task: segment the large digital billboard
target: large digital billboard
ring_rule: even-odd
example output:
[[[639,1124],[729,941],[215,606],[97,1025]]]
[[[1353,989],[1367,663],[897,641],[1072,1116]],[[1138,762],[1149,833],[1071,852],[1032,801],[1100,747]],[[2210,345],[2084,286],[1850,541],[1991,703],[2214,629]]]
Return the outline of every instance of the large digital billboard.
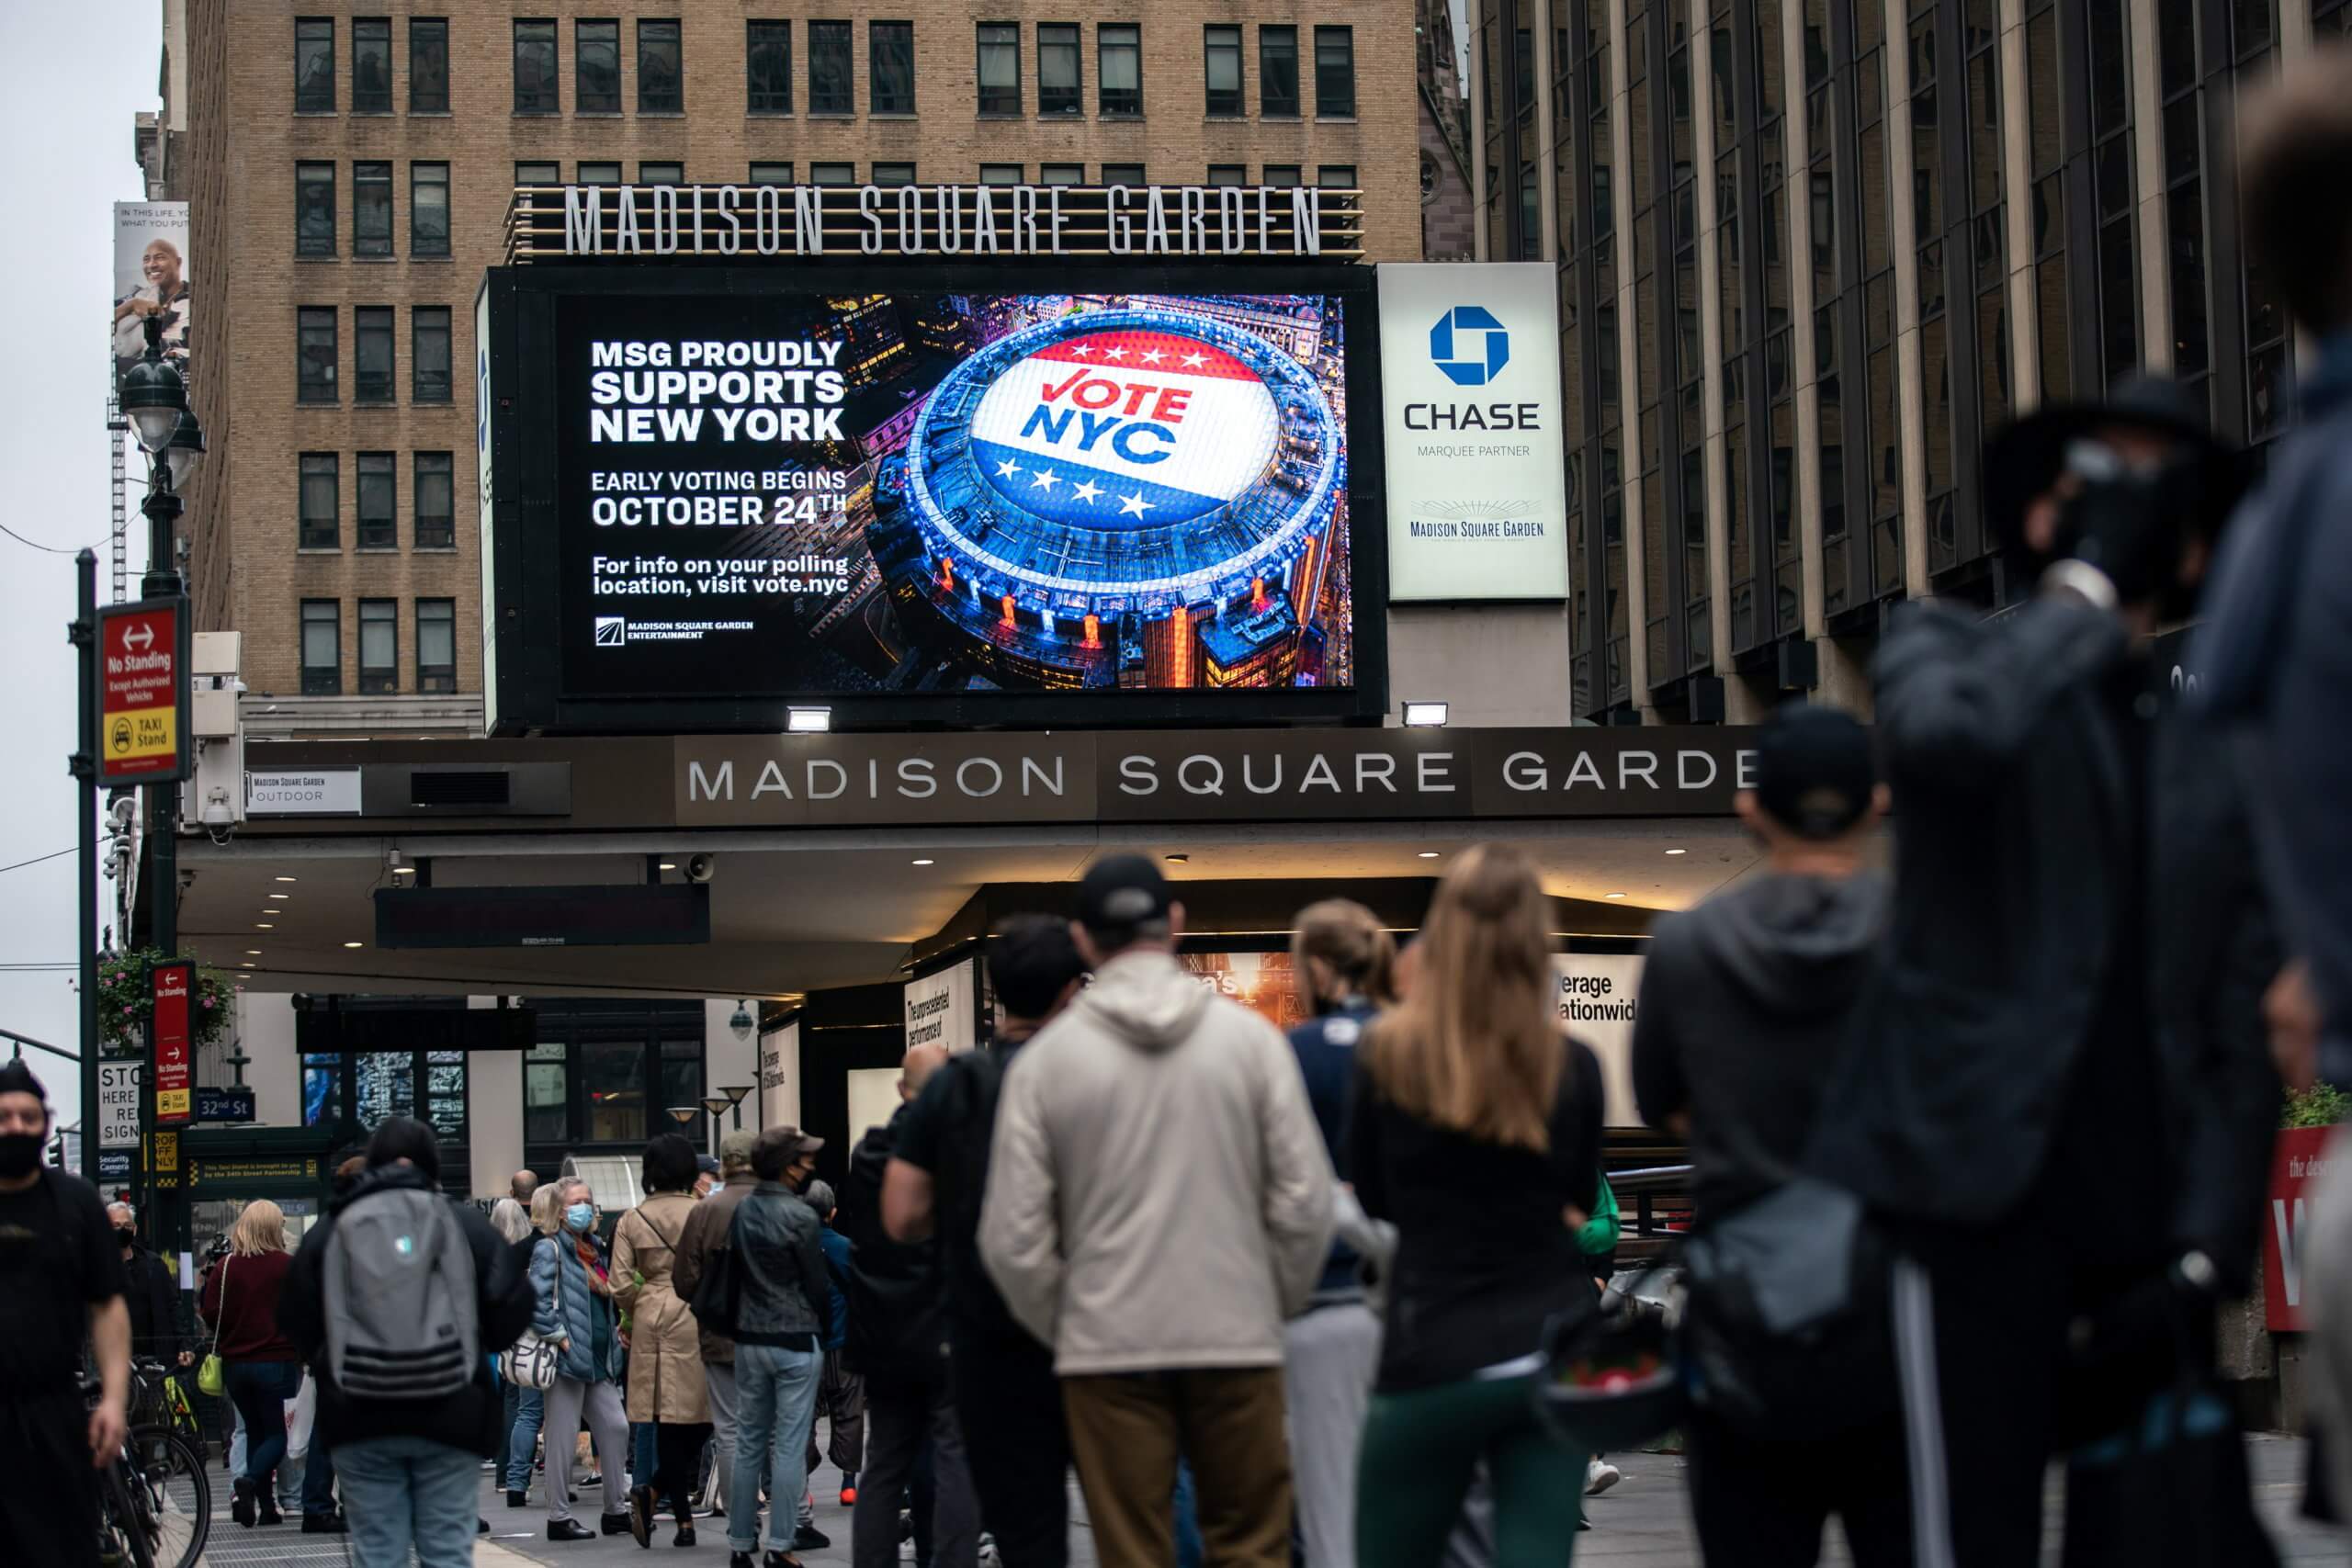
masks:
[[[1367,577],[1359,433],[1378,400],[1353,363],[1374,333],[1368,276],[1317,266],[1244,278],[1238,268],[1169,269],[1123,288],[1116,272],[1042,292],[1035,271],[1000,268],[867,289],[783,275],[639,268],[563,282],[537,267],[516,270],[515,373],[498,400],[519,438],[501,452],[494,581],[514,584],[536,659],[514,664],[515,624],[501,620],[501,667],[537,692],[501,691],[499,715],[550,728],[684,724],[767,723],[773,705],[818,700],[881,720],[1052,723],[1056,717],[1351,716],[1382,703],[1357,608]],[[514,495],[546,499],[510,513]]]

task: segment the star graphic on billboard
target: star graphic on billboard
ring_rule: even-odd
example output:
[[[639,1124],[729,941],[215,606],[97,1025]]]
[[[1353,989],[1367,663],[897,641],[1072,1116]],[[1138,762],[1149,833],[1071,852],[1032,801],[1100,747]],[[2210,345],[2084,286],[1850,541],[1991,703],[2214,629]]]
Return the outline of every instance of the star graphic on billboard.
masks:
[[[1094,351],[1090,344],[1080,343],[1073,345],[1069,351],[1075,355],[1082,356],[1090,355]]]
[[[1091,503],[1102,493],[1102,488],[1090,479],[1081,483],[1073,490],[1073,498]]]
[[[1006,458],[998,464],[997,474],[1001,477],[1010,478],[1021,472],[1020,467],[1012,458]]]
[[[1159,365],[1166,356],[1162,351],[1154,348],[1146,350],[1141,356],[1141,363],[1148,365]]]
[[[1185,367],[1194,367],[1206,363],[1206,355],[1197,352],[1185,354],[1181,362]]]
[[[1153,508],[1157,503],[1146,502],[1139,491],[1122,500],[1120,509],[1122,514],[1131,514],[1141,517],[1145,512]]]
[[[1116,361],[1123,361],[1126,356],[1126,352],[1125,348],[1120,346],[1114,346],[1105,350],[1105,357]]]
[[[1050,493],[1054,485],[1058,481],[1058,477],[1055,470],[1049,468],[1035,474],[1032,480],[1032,488],[1043,488]]]

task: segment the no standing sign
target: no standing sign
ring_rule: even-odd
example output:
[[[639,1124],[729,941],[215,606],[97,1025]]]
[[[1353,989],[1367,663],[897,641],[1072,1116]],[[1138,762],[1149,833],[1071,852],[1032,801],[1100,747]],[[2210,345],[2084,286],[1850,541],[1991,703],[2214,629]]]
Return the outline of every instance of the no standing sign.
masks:
[[[97,784],[102,788],[121,784],[168,784],[188,777],[189,761],[187,718],[188,696],[188,620],[187,601],[175,598],[126,603],[100,609],[98,619],[100,678]]]

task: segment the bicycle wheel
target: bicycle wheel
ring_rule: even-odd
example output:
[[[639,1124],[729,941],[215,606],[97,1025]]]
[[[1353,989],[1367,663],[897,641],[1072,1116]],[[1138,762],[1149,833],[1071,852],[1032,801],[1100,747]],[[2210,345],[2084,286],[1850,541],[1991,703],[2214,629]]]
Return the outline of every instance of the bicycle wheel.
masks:
[[[133,1568],[157,1568],[148,1535],[141,1523],[142,1507],[139,1489],[130,1479],[127,1461],[119,1458],[102,1473],[102,1512],[117,1562],[126,1562]]]
[[[200,1452],[184,1438],[158,1424],[133,1427],[126,1446],[131,1461],[130,1479],[154,1568],[193,1568],[208,1541],[212,1507],[211,1489]]]

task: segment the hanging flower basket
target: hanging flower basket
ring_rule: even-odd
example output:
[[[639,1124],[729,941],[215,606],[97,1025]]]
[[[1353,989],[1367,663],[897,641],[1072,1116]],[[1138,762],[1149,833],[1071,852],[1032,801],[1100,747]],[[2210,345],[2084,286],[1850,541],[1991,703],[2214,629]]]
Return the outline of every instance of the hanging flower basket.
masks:
[[[145,1046],[153,1008],[149,965],[167,959],[158,948],[102,956],[98,967],[97,1006],[103,1046],[110,1051],[137,1050]],[[229,1029],[233,992],[230,981],[220,971],[198,966],[195,995],[190,1007],[191,1044],[201,1047],[217,1042]]]

